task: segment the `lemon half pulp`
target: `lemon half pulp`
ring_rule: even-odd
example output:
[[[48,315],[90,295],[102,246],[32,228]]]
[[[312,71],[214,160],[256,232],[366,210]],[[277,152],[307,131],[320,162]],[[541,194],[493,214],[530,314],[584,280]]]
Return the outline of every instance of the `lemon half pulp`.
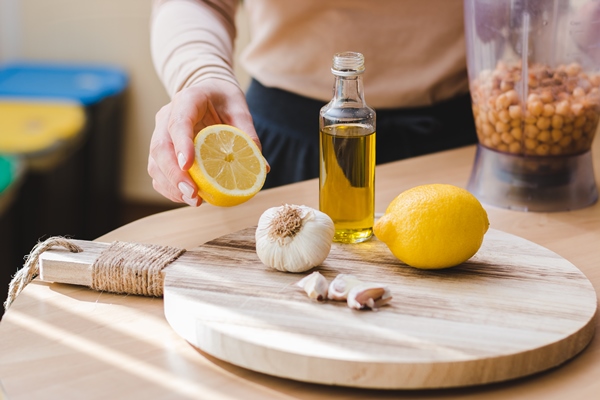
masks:
[[[258,147],[247,134],[237,128],[227,125],[211,125],[201,130],[194,139],[195,151],[195,161],[189,171],[190,175],[199,188],[198,193],[204,200],[213,205],[226,207],[240,204],[248,200],[261,190],[266,178],[266,162]]]

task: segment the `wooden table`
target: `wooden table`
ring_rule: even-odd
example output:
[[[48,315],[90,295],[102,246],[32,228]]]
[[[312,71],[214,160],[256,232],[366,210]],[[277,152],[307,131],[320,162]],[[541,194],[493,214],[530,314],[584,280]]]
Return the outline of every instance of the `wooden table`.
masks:
[[[82,287],[33,281],[18,297],[0,323],[0,380],[10,399],[156,399],[319,399],[432,398],[457,399],[474,398],[497,399],[593,399],[600,395],[600,335],[596,335],[585,351],[559,368],[515,381],[465,389],[414,391],[377,391],[316,385],[280,379],[246,370],[215,359],[197,350],[182,339],[170,328],[163,315],[163,303],[161,299],[98,293]],[[231,209],[220,209],[207,205],[196,208],[181,208],[151,216],[121,227],[97,239],[106,242],[116,240],[169,245],[191,249],[213,238],[256,224],[259,217],[266,208],[286,203],[303,204],[318,208],[318,183],[314,180],[261,192],[249,202]],[[596,291],[600,292],[600,202],[593,206],[577,211],[553,213],[524,213],[486,206],[493,228],[517,235],[546,247],[573,263],[589,278]],[[403,190],[424,183],[448,183],[466,187],[475,152],[475,146],[463,148],[379,166],[377,170],[377,212],[383,212],[390,201]],[[600,178],[600,140],[594,140],[595,176]]]

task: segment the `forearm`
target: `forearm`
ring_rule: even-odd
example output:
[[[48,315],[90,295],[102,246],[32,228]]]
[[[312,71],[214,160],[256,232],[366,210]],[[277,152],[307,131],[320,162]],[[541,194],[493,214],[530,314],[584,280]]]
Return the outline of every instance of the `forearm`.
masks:
[[[153,63],[159,76],[170,96],[185,88],[205,79],[214,78],[226,80],[238,85],[233,68],[233,46],[236,33],[235,26],[235,15],[238,0],[203,1],[185,0],[159,0],[154,2],[151,23],[151,50]]]

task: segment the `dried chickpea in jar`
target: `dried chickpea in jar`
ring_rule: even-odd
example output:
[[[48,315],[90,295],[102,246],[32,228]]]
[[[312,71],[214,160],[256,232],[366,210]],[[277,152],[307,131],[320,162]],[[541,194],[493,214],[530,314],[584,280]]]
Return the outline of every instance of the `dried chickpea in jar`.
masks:
[[[560,65],[555,68],[539,64],[529,65],[527,99],[523,103],[516,88],[520,87],[521,68],[519,64],[509,65],[501,61],[493,71],[487,70],[482,72],[478,78],[471,83],[471,93],[476,127],[480,143],[485,146],[499,151],[519,154],[543,156],[550,155],[571,155],[589,150],[600,119],[600,74],[585,73],[579,64]]]

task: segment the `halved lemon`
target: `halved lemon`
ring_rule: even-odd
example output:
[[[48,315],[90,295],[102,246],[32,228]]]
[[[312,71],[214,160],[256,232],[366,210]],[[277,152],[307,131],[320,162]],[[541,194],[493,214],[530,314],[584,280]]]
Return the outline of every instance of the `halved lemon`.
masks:
[[[248,200],[261,190],[266,178],[266,162],[258,147],[247,134],[235,127],[222,124],[208,126],[201,130],[194,139],[195,151],[195,161],[189,171],[190,175],[199,188],[198,194],[206,201],[212,205],[225,207],[238,205]]]

